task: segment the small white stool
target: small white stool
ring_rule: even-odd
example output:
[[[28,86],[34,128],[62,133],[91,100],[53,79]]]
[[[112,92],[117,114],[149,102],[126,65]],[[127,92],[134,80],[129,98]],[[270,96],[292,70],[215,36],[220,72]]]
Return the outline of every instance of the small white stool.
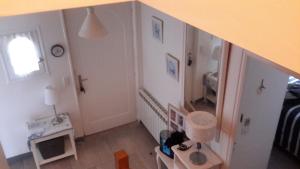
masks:
[[[77,161],[77,155],[74,137],[74,130],[71,123],[70,119],[67,113],[63,113],[65,114],[60,114],[58,115],[64,119],[64,120],[61,124],[55,125],[51,124],[52,119],[56,116],[52,116],[35,120],[31,122],[28,122],[28,128],[31,134],[29,142],[31,146],[31,150],[37,167],[37,169],[40,169],[40,166],[69,156],[74,156]],[[38,143],[60,137],[63,137],[61,136],[65,136],[65,153],[48,159],[43,159],[43,158],[37,146]]]

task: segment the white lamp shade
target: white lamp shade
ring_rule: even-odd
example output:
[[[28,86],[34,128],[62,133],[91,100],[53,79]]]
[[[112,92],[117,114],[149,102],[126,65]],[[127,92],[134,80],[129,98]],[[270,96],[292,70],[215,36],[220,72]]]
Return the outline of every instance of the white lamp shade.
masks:
[[[215,47],[214,47],[212,52],[211,55],[212,59],[217,60],[218,61],[221,56],[222,52],[222,50],[221,46],[217,46]]]
[[[212,41],[211,50],[210,54],[212,59],[217,60],[219,60],[222,54],[222,41],[220,39],[214,38]]]
[[[45,99],[44,97],[45,101],[44,99],[46,105],[52,106],[56,104],[57,104],[57,98],[58,100],[57,94],[55,90],[52,86],[47,86],[45,89],[44,93],[45,95]]]
[[[80,37],[88,39],[97,39],[105,36],[106,34],[107,36],[107,31],[100,21],[98,19],[93,9],[94,8],[89,7],[88,9],[87,7],[87,15],[84,21],[78,34]]]
[[[216,132],[216,128],[217,122],[216,117],[209,113],[204,111],[196,111],[196,112],[189,113],[186,119],[186,134],[189,139],[196,142],[205,143],[211,141],[214,137]]]

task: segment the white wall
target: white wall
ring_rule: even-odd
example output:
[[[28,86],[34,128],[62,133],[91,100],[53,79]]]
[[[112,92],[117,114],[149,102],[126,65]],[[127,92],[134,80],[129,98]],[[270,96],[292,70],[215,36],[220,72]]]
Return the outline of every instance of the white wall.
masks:
[[[184,71],[184,53],[186,44],[185,43],[185,23],[157,11],[145,5],[141,5],[141,17],[142,39],[143,46],[142,53],[143,68],[141,72],[143,73],[143,86],[161,103],[166,107],[169,102],[179,107],[182,106],[184,95],[180,92],[184,91],[183,77]],[[214,141],[211,144],[212,149],[223,159],[224,163],[223,169],[228,169],[229,167],[231,154],[234,138],[233,139],[234,133],[235,122],[237,119],[235,116],[235,106],[237,94],[237,89],[239,85],[240,72],[241,68],[242,60],[243,59],[241,54],[242,49],[233,45],[231,51],[230,64],[228,68],[229,75],[227,80],[223,113],[222,126],[220,139],[218,142]],[[177,82],[166,74],[165,63],[165,55],[167,52],[174,53],[172,54],[181,60],[181,73],[179,82]],[[164,44],[159,44],[156,40],[152,38],[151,21],[151,16],[156,16],[164,20],[164,37],[165,39]]]
[[[182,22],[174,18],[164,14],[154,9],[144,5],[141,5],[141,19],[142,41],[143,46],[142,50],[143,70],[143,84],[144,88],[150,92],[166,109],[169,103],[170,103],[178,107],[181,105],[183,93],[183,83],[184,69],[183,71],[185,44],[185,24]],[[169,53],[180,60],[180,69],[179,82],[167,74],[166,69],[166,54]],[[155,16],[163,20],[163,44],[158,41],[152,37],[152,16]]]
[[[28,152],[27,143],[28,130],[25,122],[38,116],[50,115],[53,114],[52,108],[45,105],[43,92],[45,85],[54,84],[60,91],[61,99],[59,104],[57,107],[58,112],[69,112],[76,130],[76,136],[82,136],[83,134],[80,121],[79,109],[75,98],[74,85],[71,79],[71,72],[69,64],[69,52],[67,48],[63,57],[57,58],[52,57],[50,53],[50,49],[52,45],[59,43],[66,47],[66,41],[62,27],[59,12],[50,12],[39,14],[0,18],[0,33],[3,33],[14,30],[19,31],[25,30],[29,27],[40,27],[49,73],[19,82],[7,83],[2,63],[0,66],[0,139],[7,158]],[[70,84],[63,88],[63,78],[69,79]]]

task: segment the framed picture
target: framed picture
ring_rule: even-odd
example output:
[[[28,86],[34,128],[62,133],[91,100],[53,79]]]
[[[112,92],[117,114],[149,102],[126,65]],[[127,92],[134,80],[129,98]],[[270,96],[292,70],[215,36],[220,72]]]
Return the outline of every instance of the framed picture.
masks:
[[[170,104],[168,106],[168,126],[169,130],[174,131],[184,131],[185,129],[185,119],[186,115],[174,106]]]
[[[154,16],[152,16],[152,31],[153,37],[162,43],[163,43],[163,21],[160,19]]]
[[[170,54],[168,53],[166,57],[166,65],[167,73],[172,77],[177,80],[179,80],[179,60]]]

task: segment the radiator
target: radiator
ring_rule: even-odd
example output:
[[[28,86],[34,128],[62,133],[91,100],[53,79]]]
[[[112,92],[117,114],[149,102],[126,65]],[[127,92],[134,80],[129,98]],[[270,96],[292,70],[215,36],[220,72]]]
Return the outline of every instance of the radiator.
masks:
[[[139,96],[137,100],[138,104],[138,115],[140,120],[155,139],[158,143],[159,141],[159,134],[161,130],[163,130],[167,129],[167,122],[168,118],[167,111],[161,104],[144,89],[140,89],[139,92]]]

